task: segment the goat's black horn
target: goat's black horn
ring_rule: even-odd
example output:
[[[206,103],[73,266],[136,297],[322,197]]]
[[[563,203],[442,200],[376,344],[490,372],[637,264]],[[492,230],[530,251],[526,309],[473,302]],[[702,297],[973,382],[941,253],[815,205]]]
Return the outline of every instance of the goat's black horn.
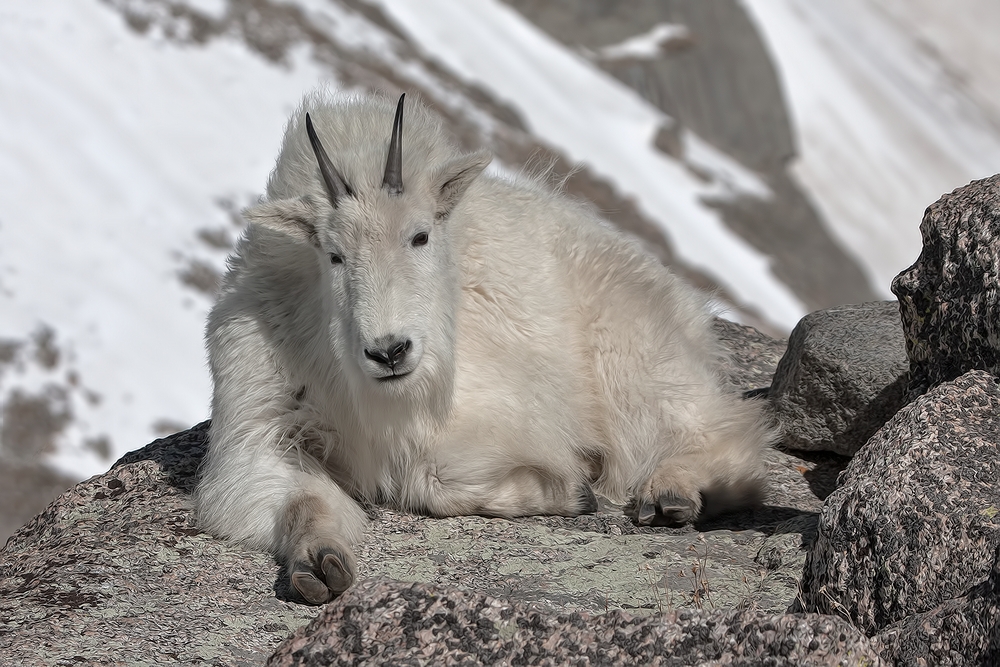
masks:
[[[396,109],[383,181],[382,186],[392,195],[399,195],[403,193],[401,144],[402,138],[402,118],[405,93],[400,96]]]
[[[313,126],[310,115],[306,112],[306,128],[313,149],[317,159],[322,177],[327,189],[332,205],[336,208],[338,200],[344,196],[353,194],[351,189],[333,164],[325,150]]]

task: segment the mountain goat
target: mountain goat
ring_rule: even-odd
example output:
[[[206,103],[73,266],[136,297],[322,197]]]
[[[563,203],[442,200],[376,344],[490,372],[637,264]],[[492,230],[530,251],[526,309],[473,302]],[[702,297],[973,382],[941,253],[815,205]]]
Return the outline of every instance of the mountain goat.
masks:
[[[292,586],[310,603],[322,603],[351,585],[357,573],[352,547],[361,540],[367,519],[359,500],[439,517],[472,514],[506,517],[537,514],[576,515],[596,511],[595,491],[619,503],[631,498],[639,524],[677,524],[760,501],[763,481],[761,451],[773,435],[757,404],[728,391],[719,377],[720,352],[700,295],[588,208],[527,179],[518,182],[481,174],[492,158],[487,152],[461,153],[448,141],[439,119],[420,104],[407,107],[404,142],[403,96],[395,108],[384,98],[339,99],[315,92],[290,120],[264,199],[244,212],[249,224],[232,257],[220,299],[209,316],[206,335],[214,386],[210,443],[196,495],[200,522],[207,531],[273,552],[286,563]]]

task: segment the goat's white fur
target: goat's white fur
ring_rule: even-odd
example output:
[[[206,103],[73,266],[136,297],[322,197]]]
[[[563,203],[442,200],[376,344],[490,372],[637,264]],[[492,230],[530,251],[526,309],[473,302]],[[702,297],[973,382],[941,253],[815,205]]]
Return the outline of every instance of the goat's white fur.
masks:
[[[719,378],[720,347],[711,332],[702,297],[590,209],[525,177],[516,182],[479,174],[491,158],[484,153],[462,154],[448,141],[437,116],[418,104],[407,105],[403,127],[403,195],[393,197],[380,187],[394,109],[382,96],[347,100],[315,92],[291,118],[264,200],[245,212],[250,223],[231,260],[220,299],[208,319],[207,341],[214,384],[210,446],[197,492],[200,521],[210,532],[260,547],[291,563],[311,559],[334,591],[353,580],[352,546],[361,541],[367,520],[357,499],[440,516],[478,513],[490,515],[574,514],[587,509],[586,485],[614,501],[656,502],[662,494],[687,500],[693,512],[719,511],[757,500],[762,487],[761,451],[773,436],[757,405],[730,392]],[[401,381],[379,381],[386,371],[363,353],[375,340],[392,334],[413,340],[406,363],[413,371]],[[327,151],[354,194],[331,204],[303,126],[307,110]],[[341,583],[334,585],[328,568],[315,562],[324,548],[339,551]],[[419,231],[429,232],[429,243],[416,248],[410,241]],[[341,255],[343,264],[331,264],[330,253]]]

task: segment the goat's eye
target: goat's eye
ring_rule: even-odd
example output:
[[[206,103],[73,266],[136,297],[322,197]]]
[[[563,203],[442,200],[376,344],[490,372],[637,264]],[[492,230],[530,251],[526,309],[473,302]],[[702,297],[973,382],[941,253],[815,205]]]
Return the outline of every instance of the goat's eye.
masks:
[[[411,242],[412,246],[416,247],[428,244],[429,236],[427,232],[420,232],[414,236]]]
[[[343,258],[341,255],[334,253],[330,253],[329,257],[330,257],[331,264],[338,265],[343,263]]]

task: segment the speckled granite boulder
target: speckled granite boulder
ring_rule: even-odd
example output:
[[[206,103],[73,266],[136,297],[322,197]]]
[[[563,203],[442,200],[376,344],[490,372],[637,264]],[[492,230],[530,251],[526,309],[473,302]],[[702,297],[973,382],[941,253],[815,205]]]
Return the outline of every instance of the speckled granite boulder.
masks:
[[[1000,221],[1000,174],[990,178],[973,182],[944,196],[926,210],[920,227],[923,240],[922,252],[914,264],[894,278],[892,289],[899,299],[911,371],[911,388],[914,395],[973,369],[985,370],[1000,376]]]
[[[1000,548],[995,555],[989,579],[972,588],[967,595],[946,602],[924,613],[911,616],[889,627],[876,638],[882,657],[891,664],[912,665],[948,665],[954,667],[978,665],[1000,665]]]
[[[316,666],[336,664],[532,665],[682,665],[707,664],[799,666],[882,664],[876,650],[865,636],[837,617],[808,614],[778,615],[748,611],[705,612],[668,610],[656,617],[635,617],[617,610],[596,616],[585,612],[553,614],[524,603],[465,591],[453,587],[371,580],[361,583],[327,606],[314,621],[291,636],[267,662],[271,667]]]
[[[988,578],[1000,537],[1000,419],[1000,387],[994,377],[982,371],[973,371],[932,390],[899,412],[861,449],[841,475],[839,488],[826,500],[820,517],[819,536],[807,559],[802,581],[802,599],[805,610],[845,615],[868,634],[967,594],[970,588]]]
[[[803,318],[792,331],[787,350],[777,367],[769,395],[783,433],[783,444],[790,448],[812,451],[827,451],[852,456],[905,402],[908,365],[897,302],[887,301],[839,307],[812,313]]]
[[[269,555],[232,545],[197,530],[188,498],[207,438],[205,424],[131,453],[106,474],[81,483],[63,495],[10,539],[0,556],[0,664],[68,664],[149,665],[205,663],[217,665],[260,665],[287,635],[316,616],[316,608],[294,603],[281,585],[280,567]],[[440,583],[536,603],[551,613],[626,609],[635,614],[655,614],[662,608],[734,607],[739,605],[775,613],[785,610],[796,594],[806,548],[814,537],[819,501],[810,487],[816,473],[830,484],[837,471],[772,450],[768,455],[769,474],[776,487],[768,506],[706,526],[677,529],[636,527],[618,507],[603,505],[597,514],[580,517],[527,517],[510,521],[473,516],[435,519],[371,507],[373,523],[358,553],[360,576]]]

